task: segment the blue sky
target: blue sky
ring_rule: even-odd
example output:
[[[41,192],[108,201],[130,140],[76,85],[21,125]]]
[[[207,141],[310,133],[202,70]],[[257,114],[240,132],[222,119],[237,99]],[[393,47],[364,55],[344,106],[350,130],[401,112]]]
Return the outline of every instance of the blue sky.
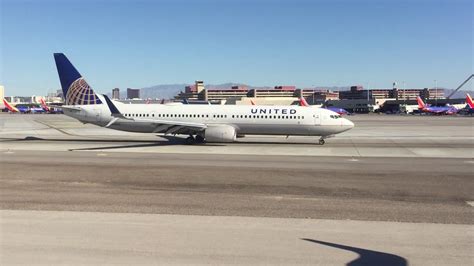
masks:
[[[144,87],[159,84],[190,83],[199,78],[210,84],[241,82],[258,86],[295,85],[299,87],[360,85],[382,88],[390,87],[393,81],[405,82],[407,87],[432,87],[436,78],[440,87],[454,88],[473,72],[473,7],[471,2],[459,0],[369,1],[274,1],[268,0],[242,1],[168,1],[46,0],[42,1],[1,0],[1,25],[0,42],[1,48],[0,81],[5,87],[7,95],[41,95],[60,88],[52,54],[56,52],[64,52],[96,91],[107,92],[116,87]],[[472,81],[468,88],[473,88]]]

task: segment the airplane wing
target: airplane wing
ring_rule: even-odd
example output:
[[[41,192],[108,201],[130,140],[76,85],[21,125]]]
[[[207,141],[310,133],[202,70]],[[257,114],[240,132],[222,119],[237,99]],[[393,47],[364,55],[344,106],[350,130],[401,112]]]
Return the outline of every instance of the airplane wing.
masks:
[[[157,133],[174,134],[186,132],[187,133],[193,133],[202,131],[207,128],[207,125],[201,123],[197,123],[178,121],[162,120],[142,118],[130,117],[125,117],[107,96],[103,95],[111,113],[114,118],[105,126],[109,127],[116,122],[121,119],[132,121],[138,123],[144,123],[151,124],[155,125],[155,129],[152,133]]]

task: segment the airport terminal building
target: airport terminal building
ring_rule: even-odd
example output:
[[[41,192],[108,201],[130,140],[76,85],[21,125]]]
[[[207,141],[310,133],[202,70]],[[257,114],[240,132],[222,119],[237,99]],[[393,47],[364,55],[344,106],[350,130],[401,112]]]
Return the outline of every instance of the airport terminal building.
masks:
[[[186,86],[184,91],[175,96],[175,100],[187,100],[191,102],[198,102],[218,104],[234,104],[281,105],[297,104],[300,97],[303,97],[310,105],[325,105],[343,108],[351,112],[372,112],[377,110],[381,110],[386,102],[390,102],[390,109],[394,109],[395,104],[399,110],[401,104],[416,104],[416,99],[419,95],[423,100],[440,100],[445,98],[443,89],[417,88],[402,89],[394,87],[390,89],[365,89],[361,86],[351,86],[349,90],[331,91],[331,90],[316,88],[307,88],[301,89],[294,86],[276,86],[273,88],[266,87],[262,88],[248,88],[244,86],[232,86],[231,88],[211,89],[206,89],[203,81],[196,81],[194,85]]]

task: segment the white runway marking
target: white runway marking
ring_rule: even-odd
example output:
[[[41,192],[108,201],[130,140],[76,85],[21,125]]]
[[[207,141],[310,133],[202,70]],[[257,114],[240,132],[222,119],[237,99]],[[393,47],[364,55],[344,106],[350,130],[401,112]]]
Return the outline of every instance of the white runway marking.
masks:
[[[355,158],[352,158],[347,161],[355,162],[358,162],[359,160]]]
[[[464,161],[465,163],[469,163],[474,164],[474,161]]]
[[[5,152],[3,153],[5,154],[12,154],[15,152],[8,150]]]
[[[103,153],[97,153],[97,156],[107,156],[107,154]]]
[[[474,201],[466,201],[466,203],[472,207],[474,207]]]

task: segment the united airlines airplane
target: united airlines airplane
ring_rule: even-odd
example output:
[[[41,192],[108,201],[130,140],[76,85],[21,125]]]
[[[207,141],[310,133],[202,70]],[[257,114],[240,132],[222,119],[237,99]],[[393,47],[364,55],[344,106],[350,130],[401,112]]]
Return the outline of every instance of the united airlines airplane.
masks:
[[[324,139],[353,128],[354,124],[336,113],[322,108],[309,108],[297,106],[217,105],[187,105],[180,103],[158,104],[125,104],[111,100],[105,95],[96,94],[63,53],[55,53],[54,56],[66,104],[62,106],[64,113],[83,122],[118,130],[134,132],[190,135],[186,140],[188,144],[208,142],[233,142],[238,137],[249,135],[279,135],[318,136],[321,146],[325,143]]]

